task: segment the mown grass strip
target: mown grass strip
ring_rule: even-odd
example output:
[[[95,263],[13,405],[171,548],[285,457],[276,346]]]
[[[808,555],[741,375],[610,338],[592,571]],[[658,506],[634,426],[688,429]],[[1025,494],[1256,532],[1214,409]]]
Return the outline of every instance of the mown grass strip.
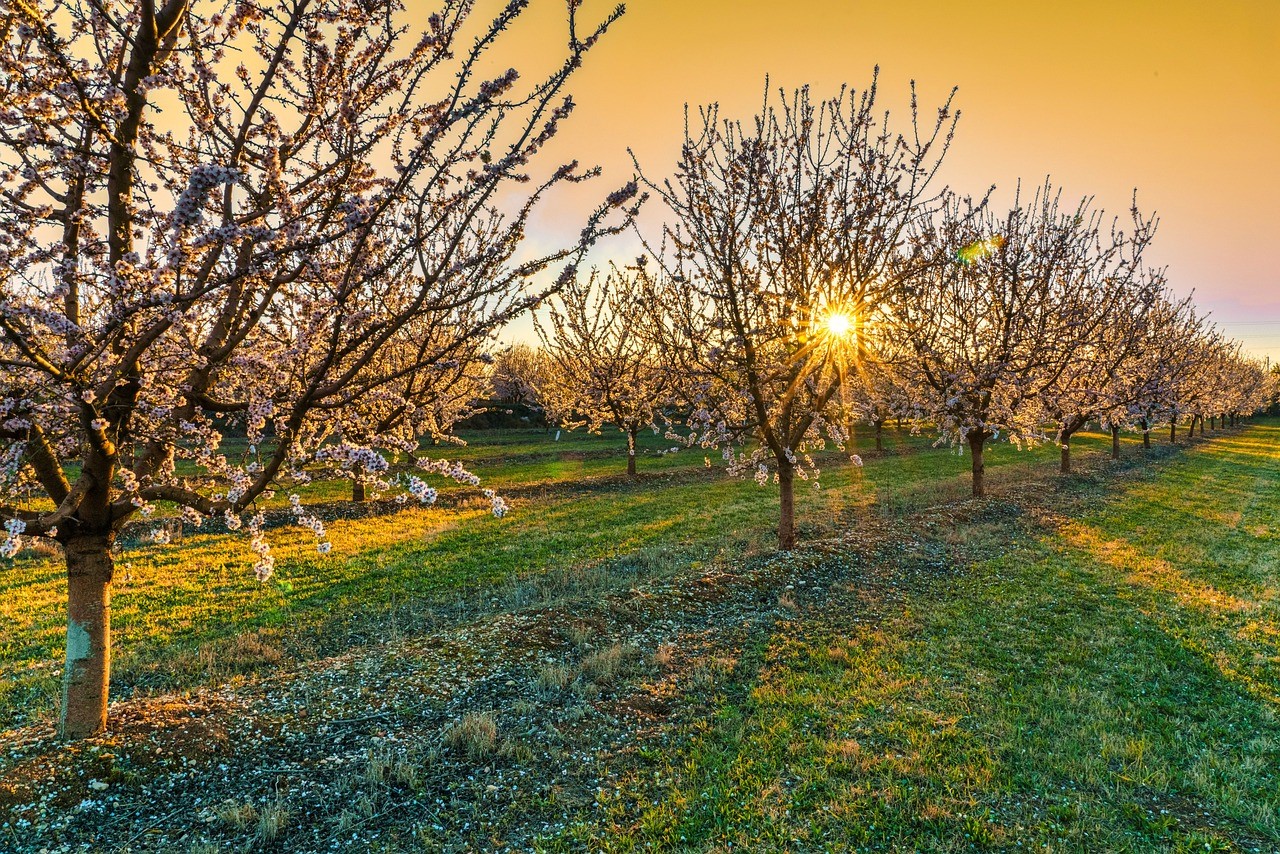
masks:
[[[578,826],[571,838],[547,841],[549,851],[584,841],[601,850],[847,850],[1274,851],[1280,846],[1277,593],[1274,537],[1279,510],[1280,427],[1264,423],[1161,463],[1159,473],[1109,494],[1087,487],[1074,503],[1077,520],[982,513],[969,518],[917,517],[916,530],[956,551],[954,571],[921,575],[896,588],[902,599],[880,600],[870,575],[824,608],[804,614],[774,632],[749,693],[714,712],[711,726],[654,769],[657,779],[674,781],[649,792],[645,811]],[[890,553],[832,558],[905,571],[920,558],[907,546]]]
[[[607,480],[574,491],[571,485],[585,477],[612,474],[626,464],[615,435],[596,436],[529,430],[476,434],[465,448],[438,448],[442,454],[484,462],[486,482],[531,489],[556,487],[545,499],[520,501],[509,518],[495,521],[481,509],[408,509],[389,516],[329,523],[335,553],[320,558],[306,535],[288,528],[271,532],[279,584],[259,585],[247,569],[252,560],[242,536],[196,535],[174,545],[131,548],[120,554],[113,605],[117,689],[171,688],[253,672],[287,659],[326,653],[345,643],[377,639],[393,610],[411,605],[421,612],[461,598],[486,599],[495,587],[526,576],[587,569],[603,561],[624,560],[638,550],[666,548],[691,560],[714,554],[738,556],[771,548],[777,509],[776,492],[712,473],[704,480],[629,483]],[[856,525],[875,504],[894,513],[966,495],[968,459],[931,446],[928,438],[886,430],[886,455],[867,454],[865,468],[850,467],[846,454],[824,454],[823,491],[800,490],[801,534],[813,539]],[[63,648],[65,582],[57,559],[27,557],[0,573],[0,728],[49,712],[56,696]],[[1000,446],[987,457],[993,484],[1014,483],[1033,472],[1052,478],[1053,449],[1045,446],[1026,453]],[[677,474],[704,470],[704,452],[693,449],[657,456],[671,441],[648,434],[641,447],[651,452],[641,465]],[[345,497],[350,485],[335,481],[318,485],[310,501]],[[1092,435],[1079,444],[1096,454],[1106,442]],[[859,435],[850,450],[874,447],[867,435]]]

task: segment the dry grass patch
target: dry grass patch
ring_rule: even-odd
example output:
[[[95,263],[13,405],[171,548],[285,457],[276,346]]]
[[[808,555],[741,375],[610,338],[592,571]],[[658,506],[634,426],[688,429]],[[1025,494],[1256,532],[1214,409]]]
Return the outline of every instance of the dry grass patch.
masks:
[[[634,666],[643,660],[643,655],[634,645],[623,643],[615,643],[608,647],[592,653],[582,660],[581,669],[585,678],[598,685],[610,685],[633,672]]]
[[[469,712],[457,721],[446,733],[444,739],[445,746],[454,751],[465,755],[472,759],[482,759],[495,754],[498,744],[498,729],[494,715],[489,712]]]

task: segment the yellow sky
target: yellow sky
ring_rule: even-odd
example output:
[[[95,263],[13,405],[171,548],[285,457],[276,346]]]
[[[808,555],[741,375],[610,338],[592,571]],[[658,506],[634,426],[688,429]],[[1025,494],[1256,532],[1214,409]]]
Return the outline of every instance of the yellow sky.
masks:
[[[887,105],[900,105],[909,79],[917,79],[924,105],[934,104],[955,84],[963,116],[944,177],[954,188],[979,193],[992,183],[1009,191],[1018,177],[1036,184],[1048,174],[1071,195],[1093,194],[1106,209],[1123,213],[1136,186],[1142,207],[1157,210],[1163,219],[1154,257],[1170,268],[1170,282],[1181,293],[1196,289],[1197,301],[1254,351],[1280,359],[1280,274],[1273,256],[1280,238],[1280,0],[1096,0],[951,3],[932,0],[877,2],[720,0],[630,0],[627,14],[592,54],[572,87],[579,106],[559,149],[604,166],[609,186],[630,175],[629,145],[656,176],[669,172],[680,137],[683,105],[719,101],[725,113],[747,117],[757,108],[766,73],[777,87],[810,83],[819,96],[846,82],[861,88],[877,63]],[[511,65],[550,55],[559,42],[564,0],[533,0],[529,19],[510,38]],[[585,0],[583,15],[600,16],[610,7],[600,0]],[[561,207],[544,228],[563,216],[569,226],[574,211]],[[480,14],[495,8],[498,0],[481,0]],[[627,258],[633,247],[619,243],[616,254]]]

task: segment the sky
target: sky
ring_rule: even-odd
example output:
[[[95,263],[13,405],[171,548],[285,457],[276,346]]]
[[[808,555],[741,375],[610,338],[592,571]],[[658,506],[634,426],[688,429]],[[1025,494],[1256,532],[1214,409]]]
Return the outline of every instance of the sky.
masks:
[[[723,116],[749,118],[759,106],[767,74],[774,89],[809,84],[817,97],[835,93],[843,82],[861,90],[878,64],[882,99],[891,109],[904,105],[910,79],[916,80],[923,108],[938,105],[954,85],[962,117],[942,177],[956,190],[978,194],[996,184],[998,200],[1007,202],[1018,179],[1036,185],[1049,175],[1070,199],[1090,195],[1109,212],[1125,214],[1136,188],[1141,209],[1158,213],[1161,225],[1152,256],[1178,294],[1195,293],[1196,302],[1254,354],[1280,360],[1280,272],[1273,256],[1280,238],[1280,0],[1074,0],[1067,2],[1012,0],[967,4],[927,0],[868,3],[831,0],[629,0],[626,13],[588,58],[570,86],[578,107],[553,152],[603,166],[605,177],[585,195],[564,197],[536,225],[549,240],[559,226],[576,232],[588,202],[631,177],[630,147],[647,173],[660,178],[671,171],[681,138],[684,106],[719,102]],[[531,10],[502,47],[501,61],[533,71],[563,50],[564,0],[531,0]],[[592,21],[606,15],[612,4],[585,0],[581,14]],[[621,239],[601,252],[629,259],[636,248]],[[479,0],[478,15],[496,10],[499,0]]]

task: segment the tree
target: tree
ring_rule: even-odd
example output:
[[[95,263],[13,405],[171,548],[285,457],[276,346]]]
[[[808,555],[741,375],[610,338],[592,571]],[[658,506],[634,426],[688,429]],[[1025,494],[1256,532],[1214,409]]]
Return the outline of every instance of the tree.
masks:
[[[1150,449],[1150,433],[1170,411],[1177,379],[1184,369],[1187,345],[1194,339],[1199,322],[1190,299],[1176,300],[1166,293],[1157,299],[1146,316],[1141,344],[1124,377],[1124,392],[1117,395],[1116,406],[1105,416],[1110,425],[1131,425],[1142,434],[1144,448]]]
[[[449,310],[440,317],[427,316],[410,323],[385,345],[371,365],[376,382],[366,388],[359,380],[348,385],[343,405],[336,407],[326,435],[316,438],[322,444],[317,455],[339,474],[352,480],[352,501],[365,502],[371,488],[375,494],[391,489],[389,458],[404,454],[410,459],[424,440],[446,444],[466,444],[452,434],[453,425],[475,413],[489,385],[492,360],[487,351],[488,338],[484,333],[485,325],[480,318]]]
[[[1107,273],[1117,256],[1100,251],[1100,213],[1091,211],[1087,198],[1072,209],[1062,209],[1060,194],[1047,182],[1026,202],[1019,191],[1009,212],[996,216],[986,203],[951,198],[932,222],[924,223],[915,237],[917,252],[930,259],[899,293],[890,313],[898,339],[910,343],[914,355],[902,368],[922,391],[923,410],[937,424],[943,439],[971,449],[972,495],[985,496],[985,443],[1002,435],[1018,445],[1040,442],[1046,414],[1043,404],[1049,389],[1057,385],[1082,348],[1092,343],[1111,313],[1102,298]]]
[[[927,213],[934,196],[929,189],[955,128],[949,100],[922,127],[913,92],[910,124],[902,135],[894,132],[878,108],[875,80],[860,96],[845,88],[831,99],[815,102],[805,88],[774,103],[767,94],[761,111],[747,123],[721,120],[716,106],[701,109],[697,123],[686,122],[686,134],[674,176],[664,182],[645,181],[668,207],[671,219],[656,255],[661,269],[648,279],[646,303],[658,313],[664,357],[685,386],[693,440],[710,447],[746,446],[729,458],[734,473],[753,473],[762,485],[775,478],[780,494],[779,543],[784,550],[795,546],[794,480],[818,479],[807,449],[844,436],[828,412],[852,363],[859,359],[859,328],[876,314],[901,272],[895,261],[908,226]]]
[[[901,342],[895,342],[864,326],[860,333],[863,346],[863,358],[859,359],[841,389],[843,420],[851,424],[858,421],[870,424],[874,429],[875,451],[883,452],[883,427],[890,418],[904,419],[920,420],[915,390],[904,375],[892,368],[905,357]]]
[[[523,343],[512,345],[500,351],[495,357],[491,381],[493,396],[497,401],[513,405],[542,408],[538,392],[547,368],[547,356],[535,348]]]
[[[1066,285],[1077,298],[1096,302],[1096,306],[1084,305],[1071,306],[1066,309],[1074,317],[1087,318],[1100,311],[1103,315],[1094,326],[1093,335],[1077,340],[1064,369],[1041,390],[1041,406],[1055,425],[1060,454],[1060,470],[1064,475],[1071,470],[1070,440],[1092,420],[1102,420],[1127,398],[1126,376],[1138,358],[1148,314],[1164,288],[1163,273],[1143,269],[1142,256],[1155,233],[1155,220],[1142,218],[1135,206],[1132,210],[1132,231],[1126,234],[1113,221],[1108,238],[1096,230],[1094,238],[1080,245],[1082,256],[1074,261],[1072,275],[1090,280],[1087,285],[1079,279]],[[1113,458],[1119,457],[1119,425],[1109,422],[1103,425],[1111,430]]]
[[[471,3],[443,0],[417,36],[408,27],[409,13],[393,0],[291,0],[281,5],[244,2],[230,8],[185,0],[131,4],[47,0],[5,6],[0,16],[0,253],[4,271],[0,286],[0,454],[8,463],[0,477],[0,513],[19,534],[57,540],[65,552],[68,580],[68,639],[60,730],[68,738],[91,734],[105,727],[110,658],[111,545],[125,521],[163,501],[175,503],[192,519],[216,515],[251,534],[260,578],[272,571],[255,501],[306,479],[336,416],[438,359],[436,348],[402,361],[382,357],[414,324],[466,308],[469,320],[450,334],[463,341],[484,334],[566,282],[596,239],[625,225],[610,212],[634,210],[635,185],[621,188],[588,218],[579,240],[516,262],[530,215],[553,187],[588,176],[571,163],[532,174],[540,153],[573,109],[564,84],[621,10],[580,36],[571,1],[565,59],[548,77],[525,84],[514,69],[483,76],[525,4],[512,1],[490,23],[470,27]],[[218,422],[240,424],[253,446],[239,459],[220,452]],[[323,527],[295,501],[296,516],[322,536]],[[562,268],[538,289],[528,283],[551,266]],[[175,459],[199,474],[179,477]],[[469,46],[461,41],[464,27],[478,34]],[[415,477],[409,489],[430,494]]]
[[[604,277],[594,270],[589,278],[573,281],[547,303],[545,321],[539,320],[537,327],[547,365],[538,385],[538,395],[551,419],[571,429],[584,425],[589,432],[598,433],[605,423],[611,423],[626,435],[628,452],[627,474],[636,476],[636,443],[638,431],[654,425],[658,409],[666,399],[671,385],[669,371],[662,365],[638,304],[639,286],[633,273],[613,266]]]
[[[1164,416],[1170,428],[1170,444],[1176,444],[1178,425],[1181,419],[1191,415],[1189,424],[1192,436],[1199,412],[1212,394],[1216,379],[1211,366],[1215,352],[1225,343],[1220,332],[1203,317],[1191,311],[1171,342],[1172,348],[1165,366],[1167,376],[1163,391]]]
[[[1214,385],[1209,397],[1207,412],[1210,416],[1219,418],[1223,427],[1236,424],[1238,419],[1266,409],[1272,401],[1273,390],[1265,367],[1260,361],[1246,357],[1239,341],[1229,341],[1216,351],[1206,368],[1206,376]]]

